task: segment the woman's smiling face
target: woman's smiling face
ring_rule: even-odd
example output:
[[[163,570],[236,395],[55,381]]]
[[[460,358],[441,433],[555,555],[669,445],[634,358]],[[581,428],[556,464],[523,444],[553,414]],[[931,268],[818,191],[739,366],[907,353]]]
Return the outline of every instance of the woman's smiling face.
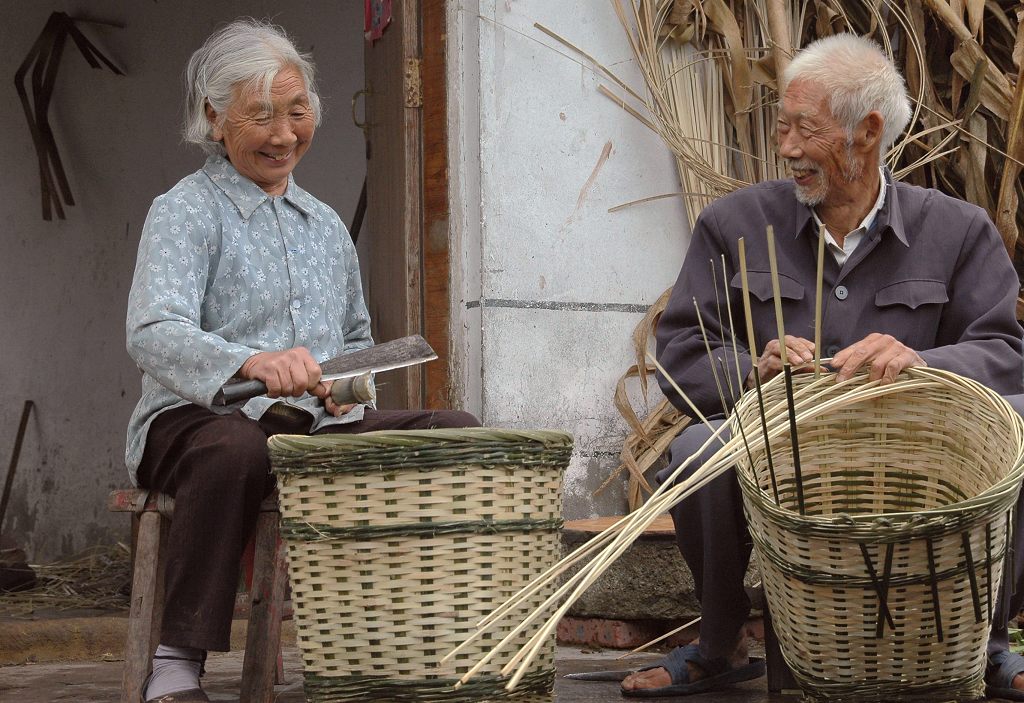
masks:
[[[229,160],[239,173],[250,179],[270,195],[282,195],[286,190],[289,176],[310,145],[315,129],[315,119],[301,73],[292,66],[286,66],[278,72],[271,85],[269,104],[261,92],[250,88],[238,90],[222,121],[208,104],[207,115],[211,122],[213,139],[223,142]]]

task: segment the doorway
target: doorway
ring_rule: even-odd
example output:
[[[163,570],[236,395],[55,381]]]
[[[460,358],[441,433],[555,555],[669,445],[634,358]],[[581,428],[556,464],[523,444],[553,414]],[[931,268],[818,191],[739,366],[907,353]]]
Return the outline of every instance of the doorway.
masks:
[[[449,272],[446,68],[445,60],[446,22],[444,0],[401,0],[394,2],[390,22],[377,41],[367,41],[364,48],[365,83],[365,132],[367,140],[367,218],[371,240],[365,247],[366,296],[377,343],[412,334],[422,334],[438,354],[438,360],[422,365],[378,375],[378,405],[383,408],[441,408],[456,404],[450,396],[449,367]]]

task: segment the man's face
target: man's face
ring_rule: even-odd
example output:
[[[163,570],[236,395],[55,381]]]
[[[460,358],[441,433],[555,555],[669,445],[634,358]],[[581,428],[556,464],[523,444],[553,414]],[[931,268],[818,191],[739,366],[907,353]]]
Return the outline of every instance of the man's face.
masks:
[[[792,173],[796,187],[796,196],[800,202],[812,206],[826,203],[835,190],[861,178],[863,165],[853,154],[851,139],[846,130],[832,114],[828,104],[828,97],[821,86],[813,82],[797,80],[788,85],[780,103],[777,127],[778,150]]]
[[[285,67],[278,72],[271,85],[269,105],[259,91],[251,90],[239,91],[229,107],[222,123],[218,124],[216,115],[210,108],[207,113],[213,124],[213,138],[223,142],[229,160],[239,173],[249,178],[269,194],[280,195],[286,190],[288,177],[307,150],[314,134],[315,120],[301,72],[292,67]]]

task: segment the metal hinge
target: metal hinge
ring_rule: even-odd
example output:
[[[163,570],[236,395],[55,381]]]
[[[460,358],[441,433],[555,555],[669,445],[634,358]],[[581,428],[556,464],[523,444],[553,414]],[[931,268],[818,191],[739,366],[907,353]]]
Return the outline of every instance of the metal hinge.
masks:
[[[404,64],[404,76],[405,106],[411,108],[417,108],[422,107],[422,92],[421,69],[422,60],[419,58],[406,58]]]

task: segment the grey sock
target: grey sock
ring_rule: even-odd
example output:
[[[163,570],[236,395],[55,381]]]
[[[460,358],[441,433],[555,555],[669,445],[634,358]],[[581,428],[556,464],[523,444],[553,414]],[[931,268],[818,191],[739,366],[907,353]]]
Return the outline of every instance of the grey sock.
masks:
[[[168,694],[198,688],[200,671],[204,655],[204,650],[185,647],[173,647],[160,644],[157,649],[152,663],[153,671],[143,696],[147,700],[155,699]]]

